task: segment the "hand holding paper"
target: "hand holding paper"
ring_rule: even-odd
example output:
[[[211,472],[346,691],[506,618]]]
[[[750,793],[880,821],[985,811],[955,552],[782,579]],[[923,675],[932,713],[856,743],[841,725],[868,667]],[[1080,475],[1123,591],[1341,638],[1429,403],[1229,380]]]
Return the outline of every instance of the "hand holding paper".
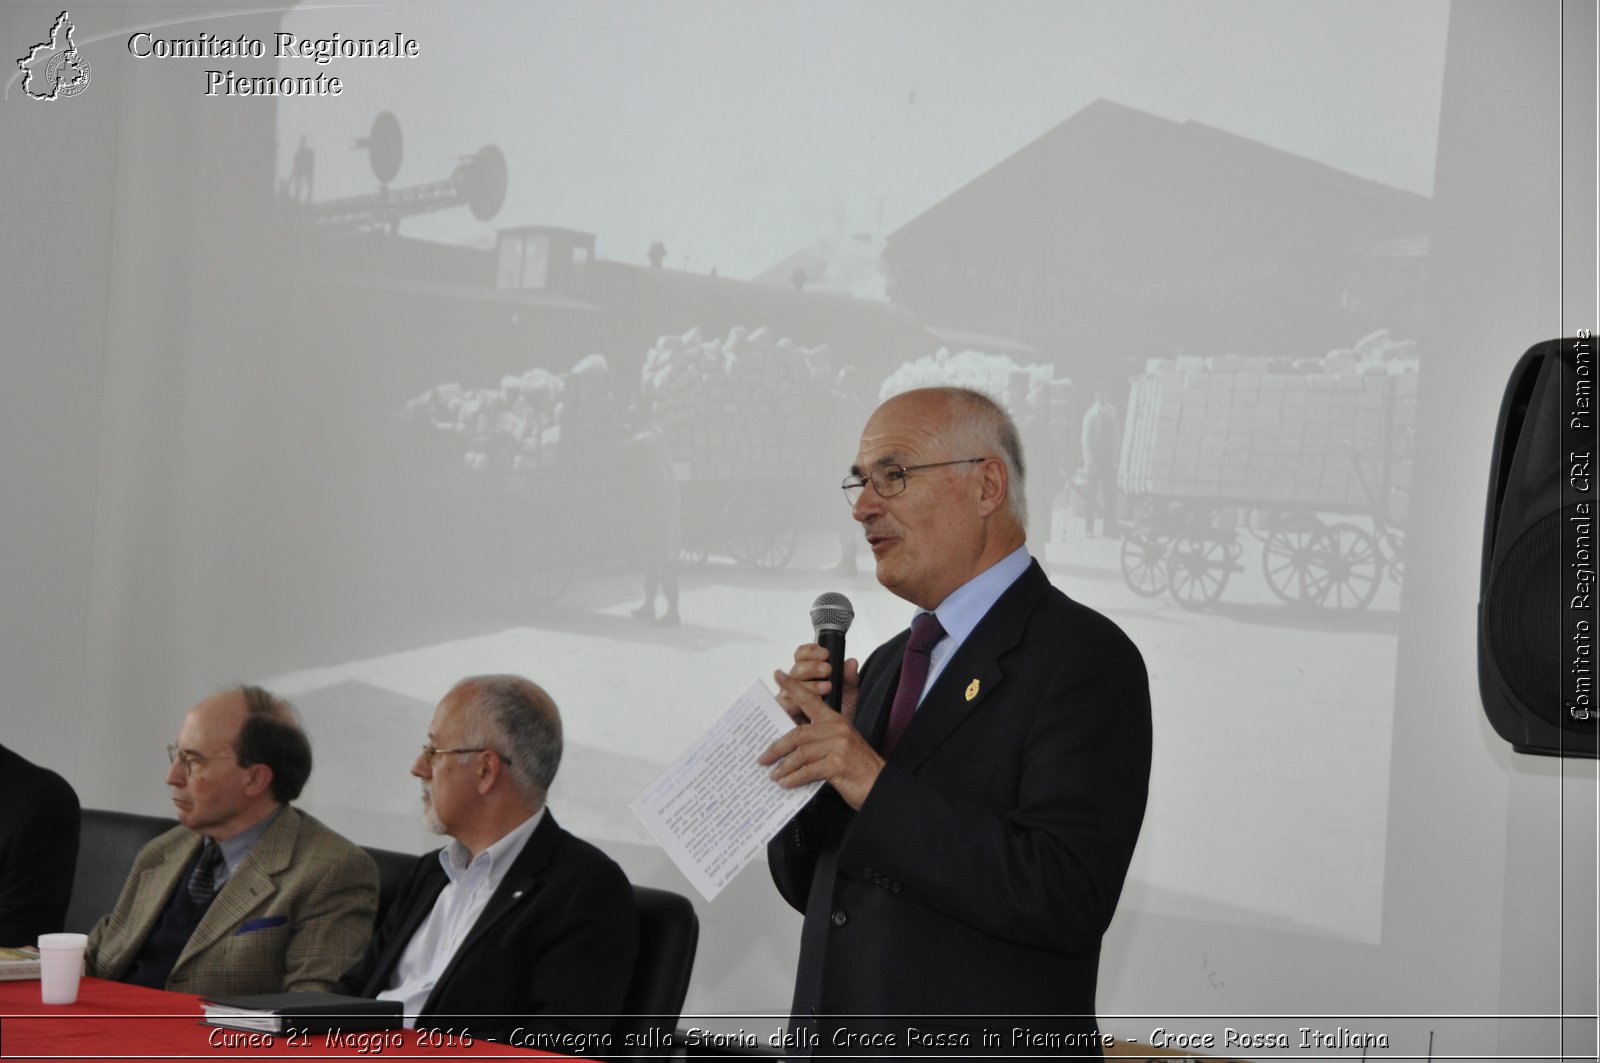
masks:
[[[759,681],[746,690],[710,728],[629,805],[681,871],[709,902],[767,843],[808,801],[821,783],[812,783],[787,789],[774,784],[757,757],[793,727],[791,720]]]
[[[856,730],[852,722],[853,700],[846,704],[852,711],[849,716],[832,710],[807,683],[775,671],[774,678],[787,701],[795,705],[811,722],[798,726],[781,737],[762,753],[758,763],[771,767],[770,776],[785,788],[830,782],[851,808],[860,808],[883,766],[884,760]]]

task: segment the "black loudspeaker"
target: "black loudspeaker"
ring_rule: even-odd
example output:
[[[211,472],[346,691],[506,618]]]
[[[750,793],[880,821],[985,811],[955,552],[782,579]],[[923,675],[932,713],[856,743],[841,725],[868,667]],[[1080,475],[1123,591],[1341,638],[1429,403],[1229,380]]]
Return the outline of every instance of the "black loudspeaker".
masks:
[[[1576,338],[1546,341],[1529,349],[1516,365],[1505,392],[1495,438],[1488,499],[1478,617],[1479,688],[1485,711],[1494,729],[1519,752],[1555,756],[1600,757],[1600,706],[1596,706],[1596,504],[1595,355],[1593,338],[1581,331]]]

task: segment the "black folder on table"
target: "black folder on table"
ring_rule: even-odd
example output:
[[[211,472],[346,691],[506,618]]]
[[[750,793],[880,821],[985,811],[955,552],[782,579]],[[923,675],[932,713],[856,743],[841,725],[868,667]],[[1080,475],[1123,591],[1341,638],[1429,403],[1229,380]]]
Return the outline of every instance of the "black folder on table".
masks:
[[[203,1000],[204,1022],[216,1026],[278,1034],[291,1030],[318,1033],[334,1030],[357,1031],[399,1029],[402,1024],[402,1003],[397,1000],[382,1000],[323,992],[294,992],[221,996]]]

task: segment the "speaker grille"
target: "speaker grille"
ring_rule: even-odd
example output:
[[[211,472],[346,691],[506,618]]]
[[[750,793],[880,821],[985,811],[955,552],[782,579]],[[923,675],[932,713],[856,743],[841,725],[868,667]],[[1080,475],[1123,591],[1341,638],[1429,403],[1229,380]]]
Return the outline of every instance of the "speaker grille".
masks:
[[[1513,544],[1498,567],[1485,600],[1485,628],[1501,680],[1527,711],[1552,724],[1587,733],[1594,730],[1596,720],[1574,721],[1562,711],[1565,653],[1571,646],[1560,624],[1565,603],[1562,586],[1561,533],[1565,520],[1576,512],[1573,505],[1540,518]]]

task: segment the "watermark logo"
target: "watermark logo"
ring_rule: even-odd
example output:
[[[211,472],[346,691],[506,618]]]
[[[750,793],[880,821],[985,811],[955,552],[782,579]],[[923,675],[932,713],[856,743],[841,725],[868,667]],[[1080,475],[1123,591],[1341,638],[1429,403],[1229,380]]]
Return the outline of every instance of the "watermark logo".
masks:
[[[50,101],[80,94],[89,86],[91,76],[90,65],[73,42],[74,25],[69,12],[64,10],[52,26],[49,39],[30,48],[27,54],[16,61],[22,73],[22,89],[32,99]]]

